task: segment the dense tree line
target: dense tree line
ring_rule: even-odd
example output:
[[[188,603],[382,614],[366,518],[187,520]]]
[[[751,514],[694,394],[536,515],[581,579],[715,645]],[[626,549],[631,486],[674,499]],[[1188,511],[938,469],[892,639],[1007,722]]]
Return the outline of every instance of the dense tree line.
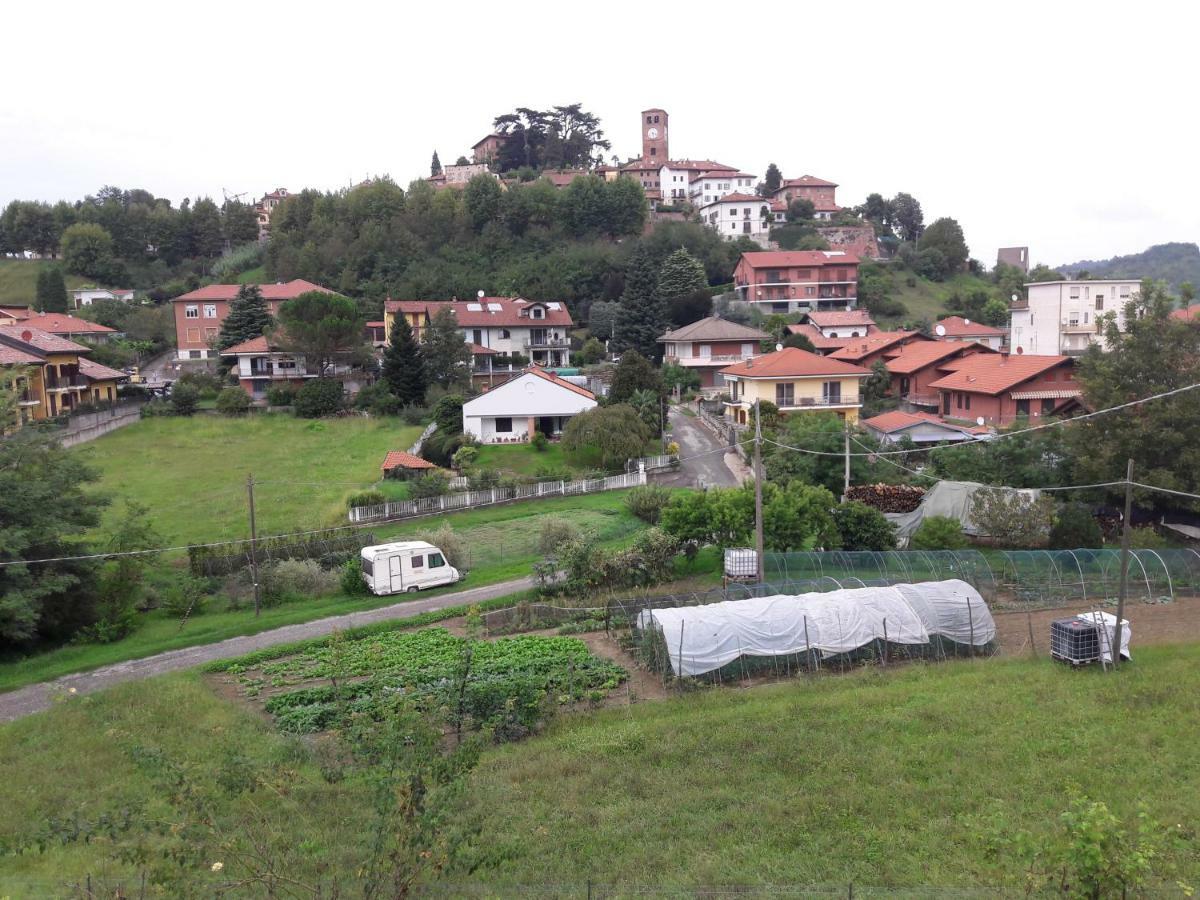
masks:
[[[542,110],[521,107],[496,117],[492,127],[506,138],[493,165],[497,171],[509,171],[525,168],[537,170],[549,168],[588,168],[603,163],[603,152],[611,150],[611,144],[605,137],[598,118],[578,103]]]

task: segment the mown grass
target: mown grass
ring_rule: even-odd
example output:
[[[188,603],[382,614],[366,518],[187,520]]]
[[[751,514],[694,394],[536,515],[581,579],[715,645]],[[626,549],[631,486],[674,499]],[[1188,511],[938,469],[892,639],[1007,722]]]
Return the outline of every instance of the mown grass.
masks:
[[[760,885],[999,886],[997,895],[1021,893],[1027,860],[1016,851],[1022,831],[1038,846],[1051,839],[1073,788],[1105,802],[1130,826],[1142,801],[1152,817],[1193,839],[1189,852],[1172,855],[1183,881],[1195,883],[1200,871],[1194,836],[1200,813],[1200,751],[1194,725],[1200,718],[1200,675],[1193,646],[1137,650],[1136,661],[1116,677],[1095,670],[1073,671],[1045,659],[916,665],[746,690],[720,689],[561,722],[545,737],[492,751],[474,774],[461,815],[466,827],[483,829],[461,868],[492,888],[571,881],[626,885]]]
[[[539,469],[547,468],[576,470],[582,468],[568,458],[560,443],[551,443],[542,452],[527,444],[505,445],[485,445],[480,447],[475,466],[480,469],[493,469],[508,474],[526,476],[535,476]]]
[[[59,264],[55,261],[0,259],[0,305],[12,304],[32,306],[36,303],[36,288],[38,272],[43,268]],[[80,276],[65,274],[66,287],[69,291],[90,284],[89,280]]]
[[[536,545],[545,516],[560,517],[595,532],[604,544],[622,544],[645,526],[624,508],[624,492],[611,492],[490,507],[371,528],[379,541],[415,537],[436,530],[444,521],[453,527],[467,548],[470,571],[463,582],[414,595],[414,600],[529,576],[533,562],[540,558]],[[257,619],[249,607],[228,611],[219,597],[210,601],[213,611],[191,617],[181,629],[179,620],[158,609],[140,615],[137,631],[119,642],[108,644],[72,644],[25,657],[0,661],[0,692],[70,674],[180,648],[201,645],[297,623],[371,609],[404,601],[404,597],[347,596],[339,594],[293,601],[263,610]]]
[[[306,420],[278,414],[256,414],[241,418],[202,415],[185,419],[169,417],[146,419],[80,446],[74,453],[101,471],[98,488],[116,500],[105,514],[102,530],[108,531],[123,512],[122,498],[134,500],[150,508],[150,521],[168,544],[247,538],[248,534],[247,474],[254,474],[257,526],[261,533],[284,532],[346,523],[345,498],[379,480],[381,461],[388,450],[408,448],[420,433],[420,428],[403,424],[397,419],[361,419]]]
[[[444,827],[465,840],[438,890],[447,895],[465,894],[468,881],[490,896],[534,893],[582,897],[589,881],[620,897],[643,885],[686,891],[702,885],[875,886],[919,896],[954,888],[1023,896],[1027,858],[1019,847],[1051,841],[1074,788],[1106,803],[1128,824],[1140,805],[1178,836],[1152,867],[1169,896],[1200,877],[1195,828],[1200,809],[1200,752],[1194,741],[1200,698],[1194,646],[1144,648],[1119,676],[1068,669],[1045,660],[975,661],[868,671],[749,689],[717,688],[622,709],[565,715],[544,735],[486,752]],[[247,876],[246,866],[220,845],[236,845],[251,832],[284,858],[289,875],[304,883],[323,877],[350,894],[370,831],[369,803],[361,780],[323,780],[313,745],[281,737],[263,720],[212,694],[195,672],[159,678],[65,701],[48,712],[0,727],[0,765],[6,773],[6,815],[0,818],[0,883],[13,896],[66,894],[65,885],[90,873],[95,884],[181,874],[197,889]],[[188,827],[189,855],[167,862],[161,851],[179,844],[172,829],[195,819],[181,808],[176,772],[202,792],[215,829]],[[238,790],[238,773],[249,770],[285,781],[286,789]],[[63,841],[77,823],[86,831],[105,816],[128,824],[113,833]],[[34,845],[40,835],[52,835],[40,853]],[[211,871],[213,861],[225,864],[218,880]]]

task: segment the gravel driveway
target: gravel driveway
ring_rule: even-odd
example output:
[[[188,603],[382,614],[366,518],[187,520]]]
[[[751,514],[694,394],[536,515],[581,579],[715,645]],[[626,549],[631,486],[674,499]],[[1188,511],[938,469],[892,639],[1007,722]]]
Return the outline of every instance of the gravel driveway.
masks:
[[[467,605],[523,591],[533,586],[532,577],[519,579],[436,596],[423,600],[411,600],[383,607],[286,626],[256,634],[232,638],[216,643],[169,651],[145,658],[117,663],[87,672],[64,676],[53,681],[31,685],[0,695],[0,723],[12,721],[48,708],[56,695],[91,693],[127,681],[143,679],[166,673],[198,666],[211,661],[240,656],[259,649],[327,635],[333,632],[380,622],[410,618],[423,613],[460,605]]]

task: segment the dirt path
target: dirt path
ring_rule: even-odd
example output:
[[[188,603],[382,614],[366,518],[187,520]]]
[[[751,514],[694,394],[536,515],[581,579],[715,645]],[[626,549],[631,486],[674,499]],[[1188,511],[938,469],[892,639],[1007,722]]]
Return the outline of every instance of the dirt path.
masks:
[[[194,667],[211,661],[240,656],[259,649],[327,635],[331,633],[375,623],[410,618],[423,613],[460,605],[465,605],[517,593],[532,587],[531,577],[436,596],[425,600],[412,600],[383,607],[286,626],[252,635],[236,637],[221,642],[169,651],[141,659],[127,661],[37,684],[0,694],[0,723],[11,721],[47,709],[55,696],[70,693],[87,694],[121,683]]]

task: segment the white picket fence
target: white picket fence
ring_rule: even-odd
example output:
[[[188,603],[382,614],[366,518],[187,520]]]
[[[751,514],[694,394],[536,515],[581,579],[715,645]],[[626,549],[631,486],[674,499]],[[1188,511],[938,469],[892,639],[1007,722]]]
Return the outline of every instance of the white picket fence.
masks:
[[[548,481],[531,484],[447,494],[435,497],[390,502],[371,506],[354,507],[349,510],[349,520],[353,523],[361,523],[413,518],[515,501],[556,496],[569,496],[628,488],[647,484],[645,470],[608,477],[573,481]]]
[[[636,472],[641,468],[648,472],[672,468],[678,461],[679,457],[675,454],[663,454],[659,455],[628,460],[625,467],[627,472]]]

